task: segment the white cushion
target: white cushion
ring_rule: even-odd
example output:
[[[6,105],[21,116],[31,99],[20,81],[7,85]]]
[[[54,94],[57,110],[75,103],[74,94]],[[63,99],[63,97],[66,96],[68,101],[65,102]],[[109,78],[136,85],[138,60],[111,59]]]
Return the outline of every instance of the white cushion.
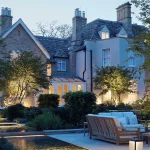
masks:
[[[127,125],[126,118],[118,118],[119,122],[124,126],[125,125]]]
[[[88,114],[88,116],[97,116],[99,115],[93,114]]]
[[[132,125],[124,125],[124,127],[132,127],[130,128],[135,127],[143,127],[143,125],[141,124],[134,124]]]
[[[111,113],[98,113],[99,116],[111,116]]]
[[[118,118],[123,118],[123,113],[121,112],[111,112],[112,117],[113,116],[116,116]]]
[[[127,124],[129,124],[129,121],[128,116],[131,116],[135,114],[132,112],[122,112],[124,117],[126,120]]]
[[[128,116],[130,126],[131,125],[138,124],[137,117],[136,115],[131,115],[133,116]]]
[[[132,112],[122,112],[124,117],[134,115],[134,113]]]

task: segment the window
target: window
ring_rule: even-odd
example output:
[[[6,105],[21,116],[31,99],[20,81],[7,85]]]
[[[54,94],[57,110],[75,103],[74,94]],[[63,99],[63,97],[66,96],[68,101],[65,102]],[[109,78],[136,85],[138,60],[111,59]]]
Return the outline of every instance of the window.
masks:
[[[103,66],[106,67],[106,66],[110,66],[110,49],[103,49],[102,52],[102,57],[103,55],[102,61],[103,59]]]
[[[57,70],[60,71],[66,71],[66,60],[58,60],[57,63]]]
[[[47,76],[51,76],[51,64],[47,64]]]
[[[109,37],[109,33],[107,32],[102,32],[102,39],[108,39]]]
[[[10,54],[10,56],[12,60],[17,58],[19,56],[20,50],[13,50]]]
[[[135,67],[135,59],[133,51],[129,51],[128,54],[128,66],[131,67]]]

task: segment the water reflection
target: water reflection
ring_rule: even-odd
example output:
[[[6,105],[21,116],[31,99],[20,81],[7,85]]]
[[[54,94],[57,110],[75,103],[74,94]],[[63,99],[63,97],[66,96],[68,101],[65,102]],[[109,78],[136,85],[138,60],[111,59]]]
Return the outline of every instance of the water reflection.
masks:
[[[18,150],[86,150],[83,148],[81,148],[70,144],[56,139],[45,136],[36,137],[38,136],[34,137],[20,137],[8,139],[8,141],[12,143]]]

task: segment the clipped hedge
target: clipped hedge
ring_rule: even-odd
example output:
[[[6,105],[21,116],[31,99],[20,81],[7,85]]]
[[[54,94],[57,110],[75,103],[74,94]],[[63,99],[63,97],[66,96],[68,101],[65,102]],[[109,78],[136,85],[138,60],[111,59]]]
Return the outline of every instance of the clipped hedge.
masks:
[[[69,117],[71,122],[75,125],[82,124],[85,120],[85,116],[88,114],[93,112],[93,111],[96,107],[96,98],[95,94],[91,92],[86,92],[78,91],[76,92],[70,92],[66,93],[63,97],[64,97],[66,104],[65,108],[66,106],[69,110]]]
[[[23,105],[21,104],[18,104],[10,106],[7,108],[7,117],[9,121],[13,121],[13,119],[18,118],[23,118],[24,116],[24,109],[25,109]]]
[[[39,107],[44,108],[57,108],[59,104],[59,95],[55,94],[41,94],[38,99],[39,105]]]

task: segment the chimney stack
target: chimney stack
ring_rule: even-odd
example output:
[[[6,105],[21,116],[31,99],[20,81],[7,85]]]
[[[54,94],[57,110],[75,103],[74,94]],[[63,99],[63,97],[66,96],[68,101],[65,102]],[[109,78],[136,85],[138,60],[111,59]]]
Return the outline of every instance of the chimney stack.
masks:
[[[75,11],[75,15],[72,20],[73,29],[72,38],[72,45],[80,45],[81,41],[81,39],[79,33],[82,27],[82,26],[86,25],[87,21],[87,18],[85,18],[85,12],[84,11],[80,11],[79,8],[76,8]]]
[[[132,3],[131,5],[128,1],[127,3],[125,3],[121,5],[117,8],[116,7],[117,13],[117,20],[118,22],[122,22],[124,26],[124,27],[128,33],[132,33],[132,22],[131,11],[131,7]]]
[[[0,35],[4,34],[12,25],[12,18],[11,13],[11,9],[6,7],[5,8],[3,7],[1,8],[0,23]]]

